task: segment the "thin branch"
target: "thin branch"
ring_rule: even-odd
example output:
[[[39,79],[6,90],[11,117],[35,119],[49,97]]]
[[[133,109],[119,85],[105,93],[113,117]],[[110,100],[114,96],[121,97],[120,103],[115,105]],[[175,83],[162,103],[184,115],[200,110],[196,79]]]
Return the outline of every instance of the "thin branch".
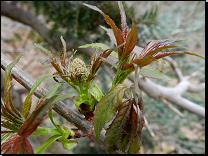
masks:
[[[154,136],[155,138],[155,135],[151,127],[148,123],[148,122],[144,116],[145,124],[145,126],[153,138]]]
[[[166,100],[162,97],[159,99],[169,108],[181,117],[185,117],[184,116],[179,110],[174,107]]]
[[[205,82],[201,82],[203,83],[195,84],[190,84],[188,88],[188,91],[191,92],[195,92],[204,91],[205,89]]]
[[[184,78],[182,72],[179,68],[177,62],[173,60],[170,56],[166,56],[168,57],[162,58],[168,61],[171,65],[171,66],[175,72],[175,73],[179,80],[179,82],[183,80]]]

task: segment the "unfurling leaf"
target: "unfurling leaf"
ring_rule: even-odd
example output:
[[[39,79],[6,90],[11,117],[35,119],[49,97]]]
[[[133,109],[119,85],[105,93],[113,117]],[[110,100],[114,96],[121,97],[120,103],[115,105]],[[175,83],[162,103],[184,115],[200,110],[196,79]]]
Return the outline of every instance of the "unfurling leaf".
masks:
[[[103,26],[99,26],[107,32],[108,33],[106,33],[109,37],[112,43],[113,42],[116,46],[117,44],[117,43],[112,29],[106,28]]]
[[[121,105],[123,94],[124,96],[124,91],[127,89],[125,85],[121,84],[118,84],[113,88],[101,99],[97,105],[97,108],[95,112],[94,121],[94,128],[96,139],[98,142],[99,140],[101,130],[104,126],[107,123],[112,119],[118,109]]]
[[[63,46],[62,53],[61,51],[60,57],[61,65],[65,68],[66,68],[66,64],[65,60],[67,55],[66,50],[66,43],[63,38],[62,35],[60,38]]]
[[[121,16],[121,23],[122,31],[124,39],[125,42],[126,40],[126,39],[128,32],[128,27],[126,21],[126,17],[124,9],[121,1],[118,1],[118,4]]]
[[[130,111],[133,105],[133,100],[129,99],[125,101],[124,101],[119,109],[117,114],[115,118],[110,126],[107,130],[105,138],[105,142],[108,153],[114,153],[114,151],[115,151],[122,148],[122,145],[123,139],[125,136],[128,129],[128,121],[130,118]]]
[[[125,44],[125,42],[120,45],[110,49],[108,49],[104,51],[100,54],[100,56],[95,59],[94,57],[93,59],[91,58],[90,60],[95,60],[91,62],[93,62],[90,70],[90,74],[95,75],[98,70],[103,62],[102,60],[103,58],[107,58],[112,52],[114,50],[121,47]]]
[[[135,46],[137,42],[137,31],[135,25],[134,21],[133,23],[132,21],[132,29],[128,35],[127,37],[124,51],[121,53],[120,54],[121,58],[124,57],[130,56],[128,55],[131,53]]]
[[[49,51],[40,45],[36,43],[34,43],[34,45],[41,49],[45,54],[49,56],[50,60],[50,62],[59,74],[61,75],[63,75],[61,74],[66,75],[66,73],[63,73],[63,71],[60,66],[57,62],[56,57]]]

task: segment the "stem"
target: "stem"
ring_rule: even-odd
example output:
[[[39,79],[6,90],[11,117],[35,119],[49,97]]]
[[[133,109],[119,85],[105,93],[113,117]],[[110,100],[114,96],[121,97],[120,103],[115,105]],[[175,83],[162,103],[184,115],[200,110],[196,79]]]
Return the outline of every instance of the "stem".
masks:
[[[139,89],[138,84],[139,76],[141,69],[139,66],[137,66],[135,71],[135,75],[134,79],[135,89],[138,94],[139,94]]]
[[[116,80],[117,82],[119,75],[120,77],[121,72],[121,68],[122,64],[119,60],[119,62],[116,75],[112,83],[112,85],[111,90],[115,85],[116,87]]]
[[[83,94],[83,88],[82,84],[79,83],[80,93],[81,94]]]
[[[62,133],[57,129],[50,129],[42,127],[37,127],[37,129],[31,134],[34,135],[48,135],[53,134],[62,135]]]

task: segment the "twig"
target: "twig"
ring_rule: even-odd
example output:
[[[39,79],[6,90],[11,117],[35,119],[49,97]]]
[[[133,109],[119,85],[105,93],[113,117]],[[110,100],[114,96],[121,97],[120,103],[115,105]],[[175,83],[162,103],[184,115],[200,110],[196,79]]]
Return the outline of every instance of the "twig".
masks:
[[[146,119],[144,115],[145,125],[147,129],[150,133],[152,137],[155,137],[155,135],[150,125],[149,125],[147,120]]]
[[[172,59],[172,58],[168,56],[164,58],[162,58],[168,61],[171,65],[171,66],[175,72],[176,76],[178,77],[179,81],[182,81],[184,77],[183,76],[182,72],[179,68],[177,62]]]
[[[166,98],[161,97],[160,99],[164,104],[178,115],[181,117],[185,117],[184,116],[179,110],[174,107],[166,100],[164,99]]]

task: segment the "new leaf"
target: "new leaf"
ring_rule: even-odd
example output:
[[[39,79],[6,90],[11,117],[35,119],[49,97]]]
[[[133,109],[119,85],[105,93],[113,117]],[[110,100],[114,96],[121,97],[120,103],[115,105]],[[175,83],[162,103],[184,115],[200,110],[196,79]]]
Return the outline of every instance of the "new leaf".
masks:
[[[129,99],[122,103],[122,105],[118,111],[118,113],[110,126],[107,130],[106,135],[105,141],[106,145],[106,146],[108,153],[114,153],[115,150],[121,149],[123,140],[126,134],[126,132],[128,128],[128,121],[130,117],[130,111],[133,105],[133,100]]]
[[[112,119],[118,109],[121,105],[123,94],[124,96],[124,91],[127,89],[125,85],[121,84],[118,84],[113,88],[101,99],[97,105],[97,108],[95,112],[94,121],[94,128],[96,139],[98,142],[99,140],[101,130],[104,126],[107,123]]]

